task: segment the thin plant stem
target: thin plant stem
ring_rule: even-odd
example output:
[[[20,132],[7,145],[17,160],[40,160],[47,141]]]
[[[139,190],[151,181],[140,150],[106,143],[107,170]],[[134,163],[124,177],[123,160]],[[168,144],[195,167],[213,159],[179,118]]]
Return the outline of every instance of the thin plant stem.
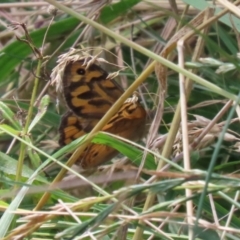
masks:
[[[26,121],[22,134],[23,138],[28,134],[28,129],[32,118],[33,112],[34,103],[36,98],[38,85],[39,83],[39,79],[40,78],[36,77],[40,75],[40,71],[42,62],[39,58],[38,62],[36,74],[34,81],[33,91],[31,97],[29,108]],[[24,163],[24,159],[26,151],[26,144],[22,142],[21,142],[20,146],[20,150],[18,162],[17,167],[16,178],[15,178],[17,182],[19,182],[21,178],[22,172],[22,168]]]

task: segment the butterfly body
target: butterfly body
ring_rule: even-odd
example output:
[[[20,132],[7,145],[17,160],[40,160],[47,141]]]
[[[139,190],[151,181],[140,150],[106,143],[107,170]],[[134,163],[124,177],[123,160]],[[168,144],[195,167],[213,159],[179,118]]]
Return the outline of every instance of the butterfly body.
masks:
[[[94,63],[89,65],[87,68],[84,61],[69,62],[65,68],[62,81],[63,91],[66,103],[70,111],[63,115],[59,129],[60,133],[60,137],[59,141],[60,145],[65,145],[91,131],[97,123],[123,93],[122,89],[116,82],[109,78],[107,73],[99,66]],[[101,130],[132,140],[137,140],[141,138],[144,131],[146,116],[146,111],[138,101],[133,102],[125,102],[119,110]],[[117,151],[109,146],[105,145],[90,143],[79,157],[78,163],[84,168],[92,168],[110,160],[119,153]]]

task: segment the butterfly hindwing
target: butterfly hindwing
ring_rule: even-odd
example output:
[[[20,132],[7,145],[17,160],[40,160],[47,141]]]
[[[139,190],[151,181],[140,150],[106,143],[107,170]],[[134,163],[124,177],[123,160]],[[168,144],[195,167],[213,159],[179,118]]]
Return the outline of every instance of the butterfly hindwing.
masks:
[[[146,113],[145,109],[138,103],[125,103],[120,109],[110,120],[104,127],[102,130],[122,137],[127,139],[134,140],[138,140],[143,136],[145,127]],[[81,157],[81,165],[85,168],[95,167],[101,164],[110,160],[119,153],[118,151],[106,145],[94,144],[89,144],[87,151],[84,152]]]
[[[73,112],[69,111],[63,115],[61,119],[61,123],[59,129],[60,134],[59,143],[61,146],[66,145],[78,138],[90,132],[97,123],[99,121],[95,119],[89,120],[91,119],[87,120],[82,118],[77,117]]]

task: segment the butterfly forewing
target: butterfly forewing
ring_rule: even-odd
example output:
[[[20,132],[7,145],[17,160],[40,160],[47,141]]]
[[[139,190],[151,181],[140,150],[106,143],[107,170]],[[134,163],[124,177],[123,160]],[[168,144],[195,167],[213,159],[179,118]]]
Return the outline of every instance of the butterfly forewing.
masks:
[[[84,61],[79,61],[75,62],[71,62],[66,66],[63,77],[63,88],[65,100],[68,106],[78,117],[88,118],[86,117],[101,119],[103,116],[109,109],[116,100],[122,95],[123,91],[120,87],[116,82],[112,80],[107,78],[108,74],[102,68],[95,64],[92,64],[87,68],[83,65]]]

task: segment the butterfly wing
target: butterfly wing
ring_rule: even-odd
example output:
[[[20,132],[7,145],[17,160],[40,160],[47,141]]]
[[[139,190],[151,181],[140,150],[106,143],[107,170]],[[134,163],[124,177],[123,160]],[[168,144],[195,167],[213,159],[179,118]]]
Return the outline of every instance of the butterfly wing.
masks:
[[[146,112],[144,108],[138,103],[125,103],[117,113],[112,117],[108,123],[102,130],[122,137],[131,140],[139,140],[143,136],[145,128],[146,118]],[[119,153],[118,151],[106,145],[94,144],[90,144],[85,150],[80,158],[81,160],[80,164],[84,168],[92,168],[104,163],[110,160]]]
[[[88,120],[81,118],[77,117],[72,111],[69,111],[63,115],[61,119],[61,123],[59,129],[60,136],[59,139],[59,144],[62,146],[66,145],[87,133],[89,133],[98,122],[100,120],[94,119]]]
[[[70,62],[66,67],[63,76],[63,91],[66,103],[71,110],[76,115],[85,119],[89,118],[94,119],[101,119],[104,115],[109,109],[116,100],[122,95],[123,91],[121,87],[114,81],[108,78],[108,73],[99,66],[95,64],[91,64],[87,69],[84,65],[84,61],[77,61],[75,62]]]
[[[65,114],[63,115],[59,129],[60,133],[60,137],[59,141],[60,145],[65,145],[87,133],[89,133],[97,123],[122,94],[123,90],[115,81],[108,78],[108,74],[102,68],[95,64],[91,64],[87,69],[84,65],[84,61],[78,61],[76,62],[71,62],[66,66],[63,77],[63,91],[66,103],[70,110]],[[124,104],[118,112],[112,117],[108,123],[102,130],[118,135],[131,140],[138,140],[142,135],[145,124],[146,112],[139,102],[129,102]],[[114,149],[106,145],[94,144],[89,144],[82,154],[79,158],[79,164],[84,168],[93,168],[113,158],[118,152]]]
[[[146,116],[146,112],[144,108],[138,103],[125,103],[120,109],[110,120],[104,127],[102,130],[131,140],[137,140],[141,138],[144,132],[145,126]],[[91,131],[93,127],[97,124],[98,120],[87,121],[83,119],[78,117],[70,111],[63,115],[62,120],[60,132],[60,138],[59,142],[61,145],[65,145],[87,133]],[[78,163],[84,168],[92,168],[104,163],[108,161],[118,154],[118,151],[106,145],[96,144],[89,144],[82,154],[79,158]]]

